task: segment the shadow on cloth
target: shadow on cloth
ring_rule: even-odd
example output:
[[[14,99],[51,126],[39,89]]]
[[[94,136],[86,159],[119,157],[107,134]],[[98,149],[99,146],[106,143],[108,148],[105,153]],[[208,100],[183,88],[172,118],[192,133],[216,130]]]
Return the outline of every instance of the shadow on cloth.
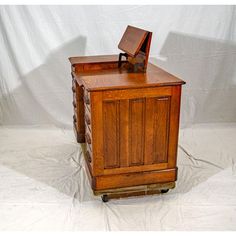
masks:
[[[20,76],[21,84],[16,89],[9,93],[11,95],[0,98],[0,105],[4,113],[2,119],[2,123],[5,125],[24,125],[53,124],[61,127],[72,128],[72,121],[70,124],[65,122],[72,119],[72,105],[70,105],[72,100],[70,70],[70,65],[68,59],[71,56],[84,56],[86,44],[86,39],[83,35],[78,37],[62,45],[50,53],[43,64],[25,75]],[[15,60],[11,60],[20,75],[20,71]],[[10,52],[14,57],[14,52]]]
[[[85,52],[86,40],[85,36],[80,36],[62,45],[50,53],[44,63],[27,74],[20,77],[21,85],[11,92],[9,96],[1,97],[0,104],[4,109],[3,120],[4,124],[11,125],[18,125],[7,128],[11,132],[3,131],[0,139],[3,138],[2,148],[0,158],[0,164],[31,178],[46,184],[75,199],[80,199],[87,200],[92,198],[92,194],[82,185],[89,184],[85,176],[82,154],[80,145],[76,142],[72,132],[72,121],[73,113],[71,83],[70,64],[67,57],[76,56],[83,56]],[[65,139],[65,133],[71,133],[69,139]],[[65,114],[67,117],[61,117],[56,114]],[[49,126],[46,124],[53,124],[60,128]],[[70,124],[65,123],[64,120],[71,120]]]
[[[199,123],[218,122],[236,122],[236,43],[229,41],[224,41],[195,35],[191,35],[178,32],[170,32],[167,37],[160,52],[161,57],[163,57],[163,61],[151,57],[150,61],[187,82],[183,87],[182,92],[183,92],[181,109],[181,122],[182,126],[186,126]]]

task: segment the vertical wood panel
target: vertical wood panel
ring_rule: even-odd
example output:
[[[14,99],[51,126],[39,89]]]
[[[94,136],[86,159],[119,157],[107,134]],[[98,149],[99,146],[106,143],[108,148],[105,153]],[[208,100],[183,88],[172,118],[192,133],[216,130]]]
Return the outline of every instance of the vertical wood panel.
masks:
[[[145,108],[145,99],[131,99],[130,101],[129,118],[130,116],[129,123],[129,128],[130,126],[129,135],[129,146],[130,144],[129,159],[130,165],[142,165],[144,162],[144,134],[145,116],[145,112],[144,114]]]
[[[144,163],[147,164],[152,164],[154,163],[153,156],[154,138],[154,124],[155,112],[155,98],[146,98],[146,106],[145,117],[146,115],[145,124],[145,148]]]
[[[123,167],[128,167],[129,165],[129,100],[127,99],[122,99],[124,100],[120,100],[119,118],[120,124],[120,132],[119,137],[120,147],[120,166]]]
[[[168,146],[169,126],[169,115],[170,97],[165,97],[161,98],[156,98],[154,108],[155,106],[154,125],[154,129],[153,127],[154,133],[154,144],[153,148],[154,158],[154,163],[161,163],[168,162]]]
[[[104,147],[104,168],[110,168],[119,167],[119,101],[110,101],[108,102],[104,102],[103,105],[103,119]]]

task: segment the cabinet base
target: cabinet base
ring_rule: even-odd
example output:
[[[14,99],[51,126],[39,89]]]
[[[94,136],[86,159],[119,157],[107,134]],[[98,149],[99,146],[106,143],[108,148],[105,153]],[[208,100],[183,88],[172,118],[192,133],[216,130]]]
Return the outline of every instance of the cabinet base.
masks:
[[[133,196],[148,195],[164,193],[168,192],[169,189],[173,189],[175,186],[175,182],[170,182],[166,183],[162,183],[146,185],[136,186],[128,187],[124,188],[108,189],[100,191],[95,191],[94,189],[94,195],[102,195],[102,199],[105,203],[106,202],[110,199],[114,199],[128,197]]]
[[[96,196],[101,195],[103,201],[106,202],[110,199],[124,198],[127,197],[135,196],[148,195],[164,193],[168,192],[169,189],[171,189],[175,188],[175,181],[166,180],[168,181],[162,183],[144,184],[128,187],[124,187],[108,188],[100,190],[93,190],[94,195]],[[94,185],[92,184],[96,178],[92,176],[89,167],[88,168],[89,162],[88,164],[85,158],[86,163],[85,164],[85,168],[87,176],[91,185],[91,187]],[[82,143],[81,146],[84,156],[85,154],[86,147],[84,143]],[[160,171],[161,174],[164,171]],[[136,173],[130,173],[131,175]],[[109,176],[107,177],[111,178],[113,177]],[[177,178],[173,178],[173,180],[176,179]]]

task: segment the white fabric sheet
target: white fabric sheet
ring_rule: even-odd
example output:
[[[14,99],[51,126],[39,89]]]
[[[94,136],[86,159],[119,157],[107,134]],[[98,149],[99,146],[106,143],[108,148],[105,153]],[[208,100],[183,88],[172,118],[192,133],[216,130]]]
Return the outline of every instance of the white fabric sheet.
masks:
[[[1,177],[0,186],[0,230],[236,230],[236,147],[235,143],[236,137],[236,123],[225,124],[198,125],[180,130],[180,142],[178,156],[178,179],[176,188],[166,194],[140,197],[132,197],[124,199],[112,200],[107,203],[103,203],[100,197],[93,196],[84,168],[84,162],[80,146],[75,141],[73,132],[50,126],[20,127],[0,127],[0,173]]]
[[[235,164],[236,116],[236,6],[0,6],[0,126],[0,146],[0,230],[236,230],[236,168]],[[119,54],[118,43],[125,29],[128,24],[147,29],[153,32],[150,61],[188,82],[183,87],[181,114],[181,127],[190,127],[181,130],[178,159],[179,175],[176,188],[167,194],[116,200],[104,204],[99,197],[93,196],[84,171],[84,165],[80,145],[76,143],[71,129],[72,123],[72,99],[69,57],[74,56],[110,54]],[[212,122],[229,122],[216,125]],[[196,125],[205,122],[209,124]]]
[[[107,54],[119,54],[117,46],[125,29],[128,24],[147,29],[153,32],[153,36],[150,56],[152,57],[151,61],[188,82],[183,88],[181,116],[181,122],[182,126],[203,122],[236,122],[236,116],[236,30],[236,6],[0,6],[0,51],[1,55],[0,66],[0,124],[10,125],[15,124],[52,124],[62,127],[71,127],[72,108],[71,103],[72,98],[70,74],[70,66],[67,59],[69,56]]]

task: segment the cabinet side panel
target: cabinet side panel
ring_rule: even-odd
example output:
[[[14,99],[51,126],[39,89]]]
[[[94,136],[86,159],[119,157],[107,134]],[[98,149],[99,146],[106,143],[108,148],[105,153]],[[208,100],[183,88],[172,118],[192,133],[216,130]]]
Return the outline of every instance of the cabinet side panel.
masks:
[[[103,129],[104,137],[103,135],[104,141],[104,168],[110,168],[119,167],[119,101],[110,101],[106,102],[103,102]]]
[[[154,117],[154,122],[153,131],[154,129],[153,138],[154,142],[153,149],[153,163],[167,163],[168,161],[168,147],[169,127],[169,119],[170,101],[170,97],[164,97],[160,98],[156,98],[154,104],[154,110],[155,108]]]
[[[136,165],[140,165],[144,164],[144,138],[145,132],[144,134],[145,120],[145,98],[141,98],[143,99],[132,99],[130,100],[129,113],[129,142],[130,152],[129,156],[130,166]]]
[[[94,176],[101,175],[104,173],[104,164],[103,135],[103,112],[102,105],[103,107],[102,98],[102,93],[100,92],[92,92],[90,96],[91,100],[91,121],[92,127],[91,125],[92,130],[91,131],[92,139],[93,159],[93,174]]]

